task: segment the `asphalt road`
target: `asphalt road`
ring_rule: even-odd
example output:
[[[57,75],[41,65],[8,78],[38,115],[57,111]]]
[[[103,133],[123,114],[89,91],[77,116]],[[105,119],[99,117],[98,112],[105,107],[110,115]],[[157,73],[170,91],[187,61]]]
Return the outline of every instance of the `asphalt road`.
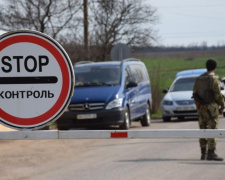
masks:
[[[198,139],[75,139],[69,140],[0,140],[0,179],[3,180],[55,180],[143,180],[197,180],[220,180],[225,178],[225,162],[205,161],[200,161],[200,151]],[[176,120],[165,124],[161,119],[152,120],[151,126],[143,129],[138,122],[132,124],[131,130],[144,129],[198,129],[197,119],[192,119],[184,121],[180,121]],[[217,151],[219,155],[225,158],[225,139],[218,139]],[[220,122],[219,129],[225,129],[225,119],[220,116]]]

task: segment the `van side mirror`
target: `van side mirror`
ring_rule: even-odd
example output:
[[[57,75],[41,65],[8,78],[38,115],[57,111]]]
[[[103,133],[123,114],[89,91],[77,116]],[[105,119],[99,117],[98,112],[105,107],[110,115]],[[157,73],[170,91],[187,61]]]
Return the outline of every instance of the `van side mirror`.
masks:
[[[161,92],[165,94],[168,93],[168,89],[165,89]]]
[[[223,88],[221,85],[220,90],[224,90],[224,86]]]
[[[134,81],[130,81],[127,85],[126,87],[128,88],[137,87],[138,84]]]

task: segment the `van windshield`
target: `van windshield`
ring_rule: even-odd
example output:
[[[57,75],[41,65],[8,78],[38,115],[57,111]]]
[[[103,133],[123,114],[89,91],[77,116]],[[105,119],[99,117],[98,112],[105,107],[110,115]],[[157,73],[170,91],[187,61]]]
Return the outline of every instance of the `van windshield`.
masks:
[[[112,86],[119,85],[120,83],[121,75],[120,66],[104,66],[100,67],[94,66],[92,67],[76,67],[75,70],[75,87],[79,87],[98,86]]]
[[[196,77],[191,77],[189,78],[182,78],[177,80],[170,89],[170,92],[179,91],[193,91],[193,88]]]

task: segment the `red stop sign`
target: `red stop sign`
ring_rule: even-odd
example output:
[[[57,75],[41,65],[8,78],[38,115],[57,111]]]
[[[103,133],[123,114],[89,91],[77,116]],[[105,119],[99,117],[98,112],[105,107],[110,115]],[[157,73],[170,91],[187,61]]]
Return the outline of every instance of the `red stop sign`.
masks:
[[[56,41],[44,34],[36,31],[24,30],[19,30],[3,34],[0,37],[0,122],[10,127],[18,129],[37,129],[50,123],[57,119],[68,105],[72,96],[74,88],[74,74],[71,62],[65,51]]]

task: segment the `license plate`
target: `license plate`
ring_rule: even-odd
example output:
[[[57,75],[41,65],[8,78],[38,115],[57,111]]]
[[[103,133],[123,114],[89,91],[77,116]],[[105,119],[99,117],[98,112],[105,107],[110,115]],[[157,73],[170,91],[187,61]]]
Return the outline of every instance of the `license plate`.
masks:
[[[97,114],[79,114],[78,116],[77,114],[77,119],[93,119],[97,118]]]
[[[180,111],[185,111],[194,110],[194,108],[192,107],[178,107],[177,110]]]

